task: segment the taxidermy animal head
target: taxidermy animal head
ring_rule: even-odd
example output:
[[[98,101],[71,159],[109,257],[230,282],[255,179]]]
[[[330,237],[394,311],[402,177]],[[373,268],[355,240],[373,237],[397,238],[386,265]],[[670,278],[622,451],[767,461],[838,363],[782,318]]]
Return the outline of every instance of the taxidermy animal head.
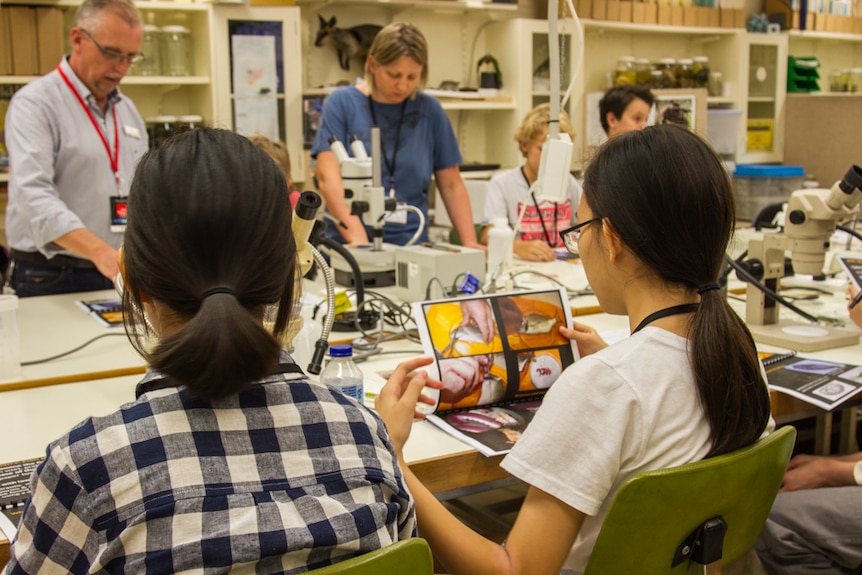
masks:
[[[382,27],[378,25],[366,24],[359,25],[344,29],[336,27],[336,16],[327,20],[318,14],[320,27],[317,33],[314,45],[320,47],[328,43],[336,48],[340,67],[344,70],[349,70],[350,61],[353,57],[366,58],[370,47],[376,35]]]

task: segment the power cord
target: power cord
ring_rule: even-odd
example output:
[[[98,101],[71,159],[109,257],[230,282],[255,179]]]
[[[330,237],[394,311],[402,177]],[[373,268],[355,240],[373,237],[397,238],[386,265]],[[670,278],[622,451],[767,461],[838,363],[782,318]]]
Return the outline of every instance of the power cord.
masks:
[[[81,350],[98,340],[108,337],[117,336],[127,337],[124,331],[123,333],[106,333],[95,337],[87,341],[81,345],[73,349],[50,357],[20,363],[23,366],[30,366],[45,363],[68,356]]]
[[[777,293],[764,285],[756,278],[740,263],[726,255],[726,260],[743,280],[753,285],[771,299],[785,306],[804,318],[816,324],[826,323],[830,325],[839,326],[843,326],[844,322],[839,319],[812,315],[799,308]]]

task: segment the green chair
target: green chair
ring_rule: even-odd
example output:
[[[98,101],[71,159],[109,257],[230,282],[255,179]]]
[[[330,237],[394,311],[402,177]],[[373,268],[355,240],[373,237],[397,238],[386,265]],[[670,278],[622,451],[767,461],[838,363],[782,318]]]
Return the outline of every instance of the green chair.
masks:
[[[316,570],[310,571],[310,575],[433,575],[433,562],[430,549],[426,541],[420,538],[410,538],[381,548]]]
[[[691,573],[720,573],[722,564],[727,565],[742,556],[752,548],[766,520],[779,488],[794,446],[796,430],[787,425],[749,446],[730,453],[676,467],[646,472],[633,477],[623,484],[613,501],[583,575],[601,575],[631,573],[642,575],[667,575]]]

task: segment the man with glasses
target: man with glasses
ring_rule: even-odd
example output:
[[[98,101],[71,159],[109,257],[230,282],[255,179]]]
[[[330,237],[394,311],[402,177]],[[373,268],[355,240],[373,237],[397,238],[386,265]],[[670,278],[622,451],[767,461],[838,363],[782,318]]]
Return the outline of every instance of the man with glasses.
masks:
[[[9,284],[20,297],[108,289],[118,272],[116,254],[122,238],[129,181],[140,157],[148,148],[148,138],[144,123],[132,101],[119,92],[118,86],[131,64],[143,58],[140,49],[143,37],[141,17],[131,0],[86,0],[77,11],[70,34],[71,53],[64,57],[57,69],[20,89],[12,98],[6,117],[6,143],[9,151],[10,173],[6,228],[13,264]]]

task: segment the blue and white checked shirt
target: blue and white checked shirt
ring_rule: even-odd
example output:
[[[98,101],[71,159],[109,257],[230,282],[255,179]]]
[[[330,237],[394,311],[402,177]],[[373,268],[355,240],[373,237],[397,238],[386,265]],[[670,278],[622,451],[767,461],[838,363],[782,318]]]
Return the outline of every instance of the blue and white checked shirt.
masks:
[[[32,477],[32,497],[27,503],[5,573],[61,572],[66,573],[221,573],[239,569],[260,574],[305,572],[416,535],[414,506],[382,422],[372,411],[298,373],[274,375],[228,399],[211,402],[191,399],[182,388],[170,387],[147,392],[109,416],[87,419],[47,448],[47,458]],[[151,371],[139,385],[157,386],[162,376]]]

